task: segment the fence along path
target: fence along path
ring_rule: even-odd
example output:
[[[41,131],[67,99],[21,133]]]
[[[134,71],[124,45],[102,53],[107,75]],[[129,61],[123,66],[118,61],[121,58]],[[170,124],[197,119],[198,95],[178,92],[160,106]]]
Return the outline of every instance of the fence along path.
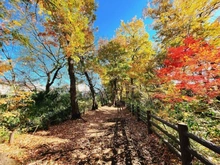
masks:
[[[182,165],[190,165],[195,157],[203,163],[207,165],[214,165],[214,163],[205,158],[205,157],[192,148],[190,144],[190,140],[193,140],[198,143],[212,151],[218,154],[220,154],[220,146],[217,146],[217,145],[203,139],[189,132],[188,133],[188,128],[186,124],[180,123],[176,125],[170,123],[154,115],[149,111],[145,112],[140,110],[139,106],[135,107],[134,105],[128,105],[128,109],[132,112],[131,113],[137,116],[137,120],[140,121],[140,120],[146,123],[148,127],[148,133],[150,134],[154,133],[163,140],[164,143],[169,147],[171,151],[177,155],[181,160],[182,161]],[[161,127],[153,121],[154,120],[163,124],[171,128],[178,133],[179,137],[180,138],[177,138]],[[164,134],[162,135],[166,135],[170,140],[172,140],[173,144],[172,144],[162,137],[159,133],[160,132]]]

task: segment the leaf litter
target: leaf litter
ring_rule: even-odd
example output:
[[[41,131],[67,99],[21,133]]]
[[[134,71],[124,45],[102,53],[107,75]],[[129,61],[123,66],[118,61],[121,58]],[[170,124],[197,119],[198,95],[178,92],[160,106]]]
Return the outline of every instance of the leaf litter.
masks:
[[[116,108],[104,106],[95,111],[88,111],[81,117],[84,119],[70,120],[58,125],[51,126],[48,131],[39,131],[34,134],[26,134],[18,135],[15,139],[15,143],[10,146],[6,144],[0,144],[0,152],[7,154],[10,157],[16,160],[21,164],[34,165],[50,164],[57,165],[135,165],[176,165],[181,164],[179,159],[173,154],[169,150],[165,145],[164,146],[155,134],[149,135],[147,133],[147,128],[146,124],[142,122],[138,122],[136,118],[128,111],[126,109],[118,112]]]

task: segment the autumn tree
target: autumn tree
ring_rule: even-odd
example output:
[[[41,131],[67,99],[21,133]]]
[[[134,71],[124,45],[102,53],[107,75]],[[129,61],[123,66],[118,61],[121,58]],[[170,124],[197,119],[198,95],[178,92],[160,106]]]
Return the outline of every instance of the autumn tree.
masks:
[[[0,19],[1,23],[0,30],[1,35],[0,36],[1,41],[0,42],[1,54],[1,58],[6,60],[8,61],[7,65],[11,68],[8,70],[9,74],[5,74],[1,77],[4,77],[9,86],[11,86],[14,91],[15,95],[17,92],[17,83],[18,77],[16,74],[16,66],[19,61],[19,55],[17,55],[18,49],[23,46],[27,46],[29,43],[29,38],[25,36],[21,33],[22,27],[22,23],[26,23],[26,19],[23,17],[23,13],[25,13],[27,9],[26,6],[27,4],[23,1],[13,1],[7,2],[3,1],[2,3],[1,1],[1,9]]]
[[[184,45],[184,41],[188,36],[192,36],[193,38],[197,39],[201,38],[209,42],[209,44],[219,46],[219,42],[218,31],[220,30],[219,21],[215,18],[213,16],[220,6],[219,1],[215,0],[208,1],[208,0],[196,1],[188,0],[190,1],[178,0],[171,1],[169,0],[153,0],[152,2],[148,3],[148,7],[144,11],[144,15],[153,19],[154,21],[152,25],[154,30],[156,30],[156,34],[155,39],[157,42],[157,47],[156,68],[164,68],[164,58],[168,59],[167,58],[169,48],[179,47],[180,45]],[[175,83],[167,83],[158,85],[158,80],[156,76],[155,79],[151,79],[155,82],[155,87],[154,91],[157,91],[157,97],[163,97],[166,95],[167,100],[170,96],[174,101],[177,100],[181,100],[178,90],[175,92]],[[176,95],[175,99],[174,98],[175,93]]]
[[[146,17],[150,17],[154,19],[153,26],[154,30],[156,30],[157,34],[155,39],[161,43],[161,49],[166,52],[166,48],[172,46],[178,46],[182,42],[184,38],[190,35],[197,38],[203,38],[209,40],[210,43],[219,46],[220,44],[218,33],[220,30],[219,21],[215,20],[213,22],[213,14],[218,10],[220,6],[220,2],[217,0],[186,0],[188,1],[182,0],[173,0],[175,1],[167,0],[153,0],[148,6],[145,10],[144,14]]]
[[[126,74],[128,67],[128,65],[126,61],[125,51],[117,41],[113,40],[108,41],[104,40],[100,40],[99,44],[98,55],[98,67],[96,68],[96,72],[98,72],[102,81],[102,83],[108,90],[111,94],[111,103],[114,104],[117,98],[117,96],[120,86],[119,88],[119,83],[123,81],[122,80],[126,78]]]
[[[1,84],[6,85],[10,87],[8,91],[6,96],[0,99],[0,107],[1,105],[0,114],[0,120],[1,126],[3,126],[7,128],[10,132],[9,141],[10,144],[12,144],[14,139],[14,135],[16,131],[19,127],[22,122],[25,122],[26,118],[25,117],[25,109],[32,101],[31,96],[30,98],[31,93],[20,86],[20,84],[16,81],[17,79],[14,66],[15,66],[16,61],[13,61],[10,56],[9,52],[7,52],[2,48],[1,54],[0,55],[4,57],[5,57],[5,61],[1,61],[0,67],[1,65],[0,74],[1,79],[0,80]]]
[[[1,122],[1,126],[4,125],[7,129],[11,131],[9,140],[12,144],[14,134],[20,123],[24,113],[24,109],[31,100],[30,97],[30,92],[25,91],[20,88],[17,82],[17,77],[15,73],[15,67],[18,61],[18,60],[13,59],[11,51],[13,49],[15,54],[18,46],[27,44],[29,40],[18,32],[21,28],[22,22],[24,23],[26,20],[18,13],[23,11],[22,10],[25,5],[24,3],[20,3],[20,1],[13,1],[9,2],[3,1],[0,4],[1,11],[0,14],[0,44],[1,72],[1,81],[5,84],[10,87],[10,91],[9,89],[6,97],[2,98],[0,102],[1,106],[0,117]]]
[[[18,57],[17,52],[19,48],[19,47],[26,46],[29,44],[29,39],[20,33],[20,32],[22,28],[22,23],[24,23],[27,21],[23,18],[21,13],[24,13],[24,11],[26,4],[21,1],[17,1],[7,2],[3,1],[5,2],[1,2],[2,13],[0,18],[1,22],[0,31],[1,35],[0,36],[1,42],[0,40],[1,53],[1,57],[6,59],[11,62],[9,63],[11,67],[11,78],[9,77],[4,76],[7,81],[8,83],[9,81],[9,85],[14,84],[15,84],[17,78],[15,68],[15,63],[17,64],[19,60]],[[13,54],[12,52],[13,49]]]
[[[92,98],[92,108],[90,109],[94,110],[98,108],[98,105],[96,101],[96,100],[95,81],[93,77],[94,73],[94,61],[96,57],[95,52],[94,34],[94,31],[97,30],[92,28],[94,27],[89,27],[91,28],[86,31],[85,36],[86,40],[85,41],[85,45],[82,53],[81,53],[79,65],[78,64],[79,72],[80,72],[84,75],[87,81],[87,83],[89,87]],[[92,25],[95,18],[95,16],[94,16],[89,19],[89,25]]]
[[[65,74],[63,70],[63,69],[66,64],[65,56],[63,54],[60,45],[58,41],[51,41],[53,38],[53,34],[50,36],[44,33],[38,32],[37,28],[33,26],[33,24],[29,26],[29,32],[32,37],[29,46],[25,47],[21,50],[20,63],[19,73],[23,78],[24,76],[24,80],[23,80],[25,84],[33,84],[34,87],[36,83],[40,83],[45,86],[45,92],[47,93],[51,90],[51,86],[55,83],[56,80],[61,79],[64,74]]]
[[[13,46],[13,56],[13,60],[16,61],[16,66],[14,69],[17,79],[15,80],[30,88],[28,89],[37,91],[36,84],[45,84],[45,88],[46,92],[49,92],[50,88],[58,77],[61,77],[60,71],[64,66],[65,62],[64,57],[61,50],[59,42],[54,37],[55,34],[51,33],[47,35],[43,32],[45,20],[45,16],[38,14],[37,11],[38,10],[37,5],[32,2],[24,1],[17,1],[3,2],[2,7],[6,10],[2,18],[2,40],[1,44],[2,46],[2,50],[7,51],[7,49],[12,50],[12,44]],[[8,20],[12,20],[12,22],[8,22]]]
[[[157,74],[160,79],[161,85],[164,86],[168,83],[168,84],[172,83],[173,88],[170,88],[173,92],[168,91],[163,93],[156,94],[156,97],[160,97],[162,99],[174,100],[179,101],[184,100],[189,101],[202,99],[207,101],[211,100],[220,94],[219,90],[220,76],[220,68],[219,64],[220,60],[220,49],[212,45],[207,42],[200,39],[195,39],[192,37],[187,37],[184,42],[181,46],[169,48],[167,57],[164,61],[164,68],[158,69]]]
[[[79,66],[80,68],[79,72],[83,72],[79,74],[85,75],[83,76],[86,78],[88,86],[89,86],[90,91],[92,99],[92,106],[91,110],[96,110],[98,107],[96,100],[95,82],[93,65],[94,65],[92,61],[90,61],[94,58],[89,55],[85,55],[87,56],[82,56],[80,59],[80,63],[81,65]],[[93,52],[92,50],[91,55],[94,56],[94,51]]]
[[[38,4],[43,11],[48,15],[48,21],[46,25],[48,32],[52,31],[56,33],[57,38],[60,43],[66,57],[68,66],[68,71],[70,79],[70,90],[71,100],[72,118],[76,118],[80,117],[80,114],[77,101],[76,94],[76,86],[75,67],[79,61],[81,53],[82,53],[86,43],[86,34],[91,30],[91,26],[95,18],[94,13],[95,8],[95,4],[93,0],[86,0],[82,1],[80,0],[74,1],[76,0],[66,1],[60,0],[56,1],[52,0],[53,1],[45,1],[39,0]]]
[[[126,63],[127,63],[129,67],[128,66],[127,74],[130,79],[130,84],[129,82],[125,83],[128,86],[130,86],[130,97],[133,101],[134,97],[134,88],[135,90],[137,84],[142,84],[146,83],[148,78],[149,78],[149,69],[152,64],[151,62],[153,59],[154,52],[152,46],[152,45],[149,39],[149,35],[145,29],[145,25],[142,19],[137,19],[135,16],[130,22],[126,23],[122,21],[120,26],[117,30],[116,32],[116,36],[115,40],[120,43],[120,44],[125,51],[126,53]]]

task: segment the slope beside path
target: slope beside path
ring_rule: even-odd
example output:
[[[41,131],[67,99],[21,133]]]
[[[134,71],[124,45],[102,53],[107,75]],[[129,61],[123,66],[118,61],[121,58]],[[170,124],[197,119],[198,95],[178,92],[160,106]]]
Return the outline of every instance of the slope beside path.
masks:
[[[144,123],[140,122],[126,110],[118,112],[116,108],[104,106],[95,111],[89,111],[81,117],[83,119],[74,120],[70,120],[58,125],[51,126],[48,131],[37,131],[34,135],[26,134],[20,135],[16,137],[14,146],[9,146],[5,144],[0,144],[0,151],[17,160],[22,164],[37,165],[45,164],[64,165],[100,165],[137,165],[141,164],[146,165],[176,165],[180,163],[175,155],[171,154],[168,150],[155,135],[148,135],[146,126]]]

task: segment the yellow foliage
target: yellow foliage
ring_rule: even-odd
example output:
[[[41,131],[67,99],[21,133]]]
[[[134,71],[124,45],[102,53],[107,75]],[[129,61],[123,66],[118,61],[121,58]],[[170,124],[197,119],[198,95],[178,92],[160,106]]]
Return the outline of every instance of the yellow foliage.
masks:
[[[15,20],[11,22],[13,23],[13,24],[17,26],[21,26],[22,25],[19,21]]]
[[[66,56],[69,57],[71,56],[74,61],[77,62],[79,61],[78,55],[82,53],[85,47],[85,46],[90,39],[92,34],[92,33],[87,32],[89,31],[90,21],[91,21],[89,17],[93,15],[93,11],[95,7],[95,3],[94,0],[51,0],[49,4],[48,1],[41,0],[37,3],[39,3],[40,12],[41,10],[46,12],[50,18],[47,24],[49,30],[51,30],[51,27],[55,27],[57,33],[59,33],[59,39],[61,46],[63,49]]]
[[[19,115],[19,113],[14,111],[12,112],[7,112],[3,113],[3,115],[2,116],[6,118],[13,117],[15,117]]]
[[[129,68],[127,71],[127,75],[131,78],[136,79],[137,82],[143,83],[143,76],[147,71],[147,67],[150,63],[150,60],[153,59],[154,53],[151,42],[149,40],[149,35],[146,31],[144,23],[142,19],[137,19],[135,16],[130,22],[126,23],[122,21],[121,26],[117,29],[116,33],[116,37],[115,40],[120,43],[125,50],[126,52],[126,57],[127,61],[126,61],[129,66]]]
[[[0,105],[5,104],[7,104],[7,101],[3,98],[1,98],[0,101]]]
[[[2,98],[0,100],[0,105],[7,105],[7,110],[10,111],[14,111],[14,110],[16,111],[18,107],[20,107],[18,108],[24,107],[33,102],[33,100],[31,98],[32,92],[22,91],[18,89],[20,88],[12,87],[11,90],[10,95],[6,96],[8,97]]]
[[[172,1],[166,0],[154,0],[150,8],[145,10],[145,15],[152,17],[154,21],[153,25],[155,30],[157,30],[158,40],[163,43],[164,47],[167,47],[179,45],[186,36],[190,35],[196,38],[203,38],[208,40],[215,45],[220,46],[220,42],[219,33],[220,30],[219,23],[217,20],[212,23],[211,18],[213,17],[213,13],[219,9],[220,5],[219,0],[176,0]]]
[[[50,11],[47,12],[49,16],[50,15],[53,13]]]
[[[11,66],[10,65],[6,63],[0,62],[0,75],[3,75],[3,73],[11,69]]]

